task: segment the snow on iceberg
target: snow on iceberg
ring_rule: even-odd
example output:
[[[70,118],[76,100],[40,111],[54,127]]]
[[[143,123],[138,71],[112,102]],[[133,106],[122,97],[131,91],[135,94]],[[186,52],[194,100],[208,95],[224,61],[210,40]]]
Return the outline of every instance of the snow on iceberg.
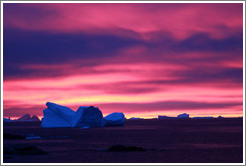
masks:
[[[177,118],[189,118],[189,114],[184,113],[179,115],[178,114]]]
[[[117,126],[124,125],[125,119],[125,117],[123,113],[122,113],[114,112],[116,113],[112,113],[103,118],[103,122],[105,125],[106,126]]]
[[[102,126],[102,120],[103,116],[101,111],[96,107],[91,106],[89,107],[79,107],[77,111],[76,112],[67,107],[56,104],[55,103],[47,102],[46,104],[48,108],[46,108],[43,112],[44,116],[41,123],[41,127],[51,128],[54,127],[95,127]]]

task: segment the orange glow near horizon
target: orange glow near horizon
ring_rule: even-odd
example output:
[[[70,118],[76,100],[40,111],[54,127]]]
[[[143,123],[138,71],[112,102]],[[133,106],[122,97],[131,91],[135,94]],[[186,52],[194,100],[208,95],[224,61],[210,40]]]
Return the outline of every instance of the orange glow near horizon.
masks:
[[[116,67],[117,68],[116,73],[110,73],[111,70],[102,74],[79,75],[71,75],[64,77],[54,79],[52,78],[39,79],[32,78],[28,80],[27,79],[7,80],[3,82],[4,94],[3,92],[4,101],[14,101],[9,104],[4,104],[4,108],[8,109],[12,107],[17,107],[21,104],[23,109],[25,109],[25,105],[33,105],[33,103],[45,106],[44,104],[48,101],[67,106],[82,105],[93,105],[121,103],[126,105],[133,103],[139,104],[161,102],[165,101],[188,102],[200,102],[221,104],[231,102],[242,103],[243,92],[241,87],[235,84],[229,82],[223,84],[231,87],[230,89],[221,87],[221,83],[201,83],[193,85],[194,84],[167,84],[164,86],[160,84],[149,84],[148,82],[158,77],[157,73],[163,70],[166,70],[166,67],[156,66],[153,70],[150,66],[148,69],[152,72],[147,75],[137,74],[136,71],[146,72],[145,68],[142,69],[138,66],[128,65],[132,71],[128,73],[120,73],[121,69],[124,69],[124,65]],[[144,118],[153,118],[161,114],[174,116],[185,111],[193,116],[216,115],[230,116],[234,117],[242,115],[242,111],[237,112],[232,108],[226,109],[227,111],[223,111],[212,109],[207,109],[205,114],[202,108],[200,109],[182,110],[182,106],[179,110],[169,112],[165,111],[164,112],[160,106],[159,111],[151,110],[144,112],[135,111],[131,113],[132,110],[123,110],[119,107],[116,107],[117,111],[106,107],[105,113],[123,111],[127,118],[134,117],[134,116]],[[129,90],[137,88],[156,88],[156,90],[143,93],[131,93]],[[130,89],[123,90],[120,90],[129,84]],[[183,68],[169,69],[176,71],[183,70]],[[169,81],[171,80],[164,77],[164,81]],[[106,68],[111,69],[112,65]],[[227,113],[228,109],[232,110]],[[42,109],[38,112],[42,113]],[[173,78],[174,80],[178,78]],[[162,72],[161,75],[163,77]]]

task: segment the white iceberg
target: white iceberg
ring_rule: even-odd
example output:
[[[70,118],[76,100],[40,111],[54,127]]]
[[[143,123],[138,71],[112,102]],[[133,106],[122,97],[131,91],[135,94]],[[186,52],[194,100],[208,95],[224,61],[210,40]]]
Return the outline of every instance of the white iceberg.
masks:
[[[189,114],[184,113],[179,115],[178,114],[177,118],[189,118]]]
[[[44,117],[42,119],[41,123],[41,127],[47,128],[52,127],[72,127],[71,123],[72,122],[68,121],[60,116],[59,115],[59,114],[54,113],[53,110],[46,108],[48,109],[43,110]]]
[[[114,112],[116,113],[112,113],[103,118],[103,124],[106,126],[117,126],[124,125],[125,121],[125,117],[123,113]]]
[[[75,113],[73,110],[67,107],[56,104],[55,103],[47,102],[46,104],[49,110],[53,110],[51,112],[58,116],[60,118],[61,118],[69,124],[72,125],[73,123],[72,119]]]
[[[101,111],[96,107],[91,106],[89,107],[79,107],[79,108],[76,112],[67,107],[56,104],[49,102],[46,103],[46,104],[48,108],[42,111],[44,115],[41,123],[41,127],[51,128],[54,127],[94,127],[101,126],[102,124],[102,119],[103,117]]]
[[[43,112],[44,115],[41,123],[41,127],[73,127],[73,118],[75,114],[75,112],[69,108],[64,106],[61,106],[57,104],[49,102],[46,103],[47,107]]]

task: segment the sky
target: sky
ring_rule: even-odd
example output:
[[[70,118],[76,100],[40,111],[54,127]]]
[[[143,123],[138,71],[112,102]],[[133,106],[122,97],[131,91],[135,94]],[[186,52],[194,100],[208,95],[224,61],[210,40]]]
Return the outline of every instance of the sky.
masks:
[[[79,106],[88,106],[92,105],[98,107],[104,115],[114,112],[123,112],[127,118],[134,117],[153,118],[159,115],[174,116],[183,113],[188,113],[191,117],[198,116],[213,116],[236,117],[243,116],[243,3],[237,3],[118,3],[110,3],[106,4],[73,3],[3,3],[3,117],[19,117],[27,113],[41,117],[48,101],[69,107],[76,111]]]

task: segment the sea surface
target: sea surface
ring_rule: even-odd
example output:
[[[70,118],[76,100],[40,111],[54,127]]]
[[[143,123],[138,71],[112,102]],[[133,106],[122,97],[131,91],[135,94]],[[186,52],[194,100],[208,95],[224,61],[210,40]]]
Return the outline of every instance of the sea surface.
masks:
[[[4,137],[3,141],[4,149],[4,163],[243,163],[243,118],[225,118],[223,119],[166,119],[162,120],[154,119],[126,120],[125,126],[90,128],[86,129],[74,128],[41,128],[39,122],[18,122],[4,123],[3,129]],[[35,153],[36,148],[45,153]],[[30,152],[30,146],[34,148]]]

